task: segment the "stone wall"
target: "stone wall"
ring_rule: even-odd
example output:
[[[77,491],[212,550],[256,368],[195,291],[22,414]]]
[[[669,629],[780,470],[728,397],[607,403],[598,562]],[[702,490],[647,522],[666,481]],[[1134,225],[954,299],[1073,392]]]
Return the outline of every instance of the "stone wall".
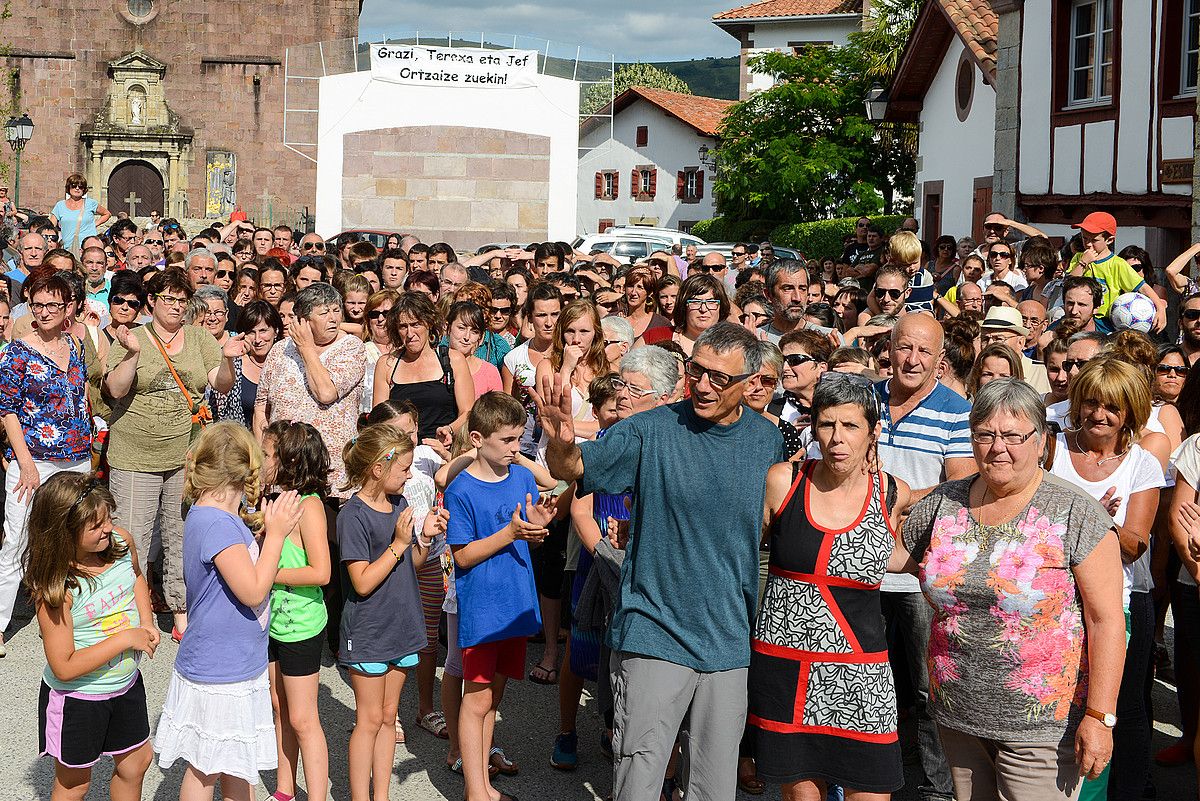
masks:
[[[344,137],[342,227],[413,233],[426,242],[446,241],[459,249],[475,248],[484,243],[500,241],[527,242],[547,239],[550,141],[548,137],[487,129],[458,127],[411,127],[382,129],[348,134]]]
[[[181,128],[192,130],[193,138],[185,167],[190,217],[203,213],[206,155],[209,149],[236,153],[238,202],[253,215],[265,189],[292,207],[312,206],[315,189],[315,165],[282,146],[284,59],[287,46],[348,38],[357,35],[359,0],[293,0],[286,4],[286,19],[261,3],[239,0],[217,3],[198,0],[64,0],[50,7],[34,0],[12,0],[12,17],[4,22],[0,43],[11,47],[11,54],[0,63],[18,71],[19,110],[28,113],[37,127],[22,160],[21,205],[47,209],[62,196],[66,174],[86,171],[79,127],[92,122],[101,111],[109,84],[108,63],[138,49],[166,64],[164,95]],[[9,100],[11,87],[0,84],[0,99]],[[130,12],[150,12],[137,19]],[[93,198],[101,187],[92,187]]]

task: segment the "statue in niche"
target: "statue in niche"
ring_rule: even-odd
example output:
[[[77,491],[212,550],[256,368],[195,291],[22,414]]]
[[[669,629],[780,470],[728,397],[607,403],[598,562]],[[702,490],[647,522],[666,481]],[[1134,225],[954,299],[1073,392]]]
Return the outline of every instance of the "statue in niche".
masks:
[[[144,125],[145,97],[145,92],[139,87],[133,87],[129,93],[130,124],[136,126]]]

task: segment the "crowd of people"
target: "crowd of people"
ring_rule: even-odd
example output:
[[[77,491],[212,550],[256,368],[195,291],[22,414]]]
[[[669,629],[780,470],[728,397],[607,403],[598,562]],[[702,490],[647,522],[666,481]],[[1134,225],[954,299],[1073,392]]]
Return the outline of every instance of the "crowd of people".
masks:
[[[1200,710],[1200,370],[1200,294],[1189,276],[1193,247],[1161,272],[1132,244],[1115,254],[1116,220],[1095,211],[1064,244],[995,213],[985,220],[986,240],[920,239],[914,219],[888,236],[864,217],[841,253],[779,260],[768,243],[737,243],[730,254],[659,251],[634,264],[553,241],[468,254],[397,232],[380,249],[351,231],[330,239],[235,218],[192,233],[173,219],[111,221],[74,174],[54,215],[20,221],[0,307],[0,411],[6,436],[0,630],[8,627],[23,583],[36,612],[46,656],[39,709],[40,752],[55,759],[54,801],[81,800],[101,757],[113,757],[112,799],[134,801],[150,764],[186,763],[180,799],[250,799],[262,771],[278,769],[273,799],[291,801],[301,772],[309,798],[387,799],[396,745],[415,735],[446,739],[445,766],[463,776],[466,801],[511,800],[498,776],[518,771],[496,718],[509,679],[556,686],[559,733],[540,758],[567,772],[584,760],[611,760],[617,801],[724,801],[781,784],[783,799],[885,799],[905,785],[899,722],[912,719],[921,799],[1151,798],[1150,764],[1193,761]],[[355,694],[355,724],[348,741],[322,726],[318,702],[322,659],[331,655]],[[1174,671],[1184,728],[1180,742],[1152,755],[1151,681]],[[140,667],[167,633],[180,644],[162,709],[148,709]],[[605,725],[601,742],[583,743],[575,730],[582,693],[590,683]],[[1130,292],[1154,304],[1144,325],[1110,312]],[[348,754],[349,790],[330,787],[329,749]],[[398,703],[410,672],[417,678],[417,720],[399,720]],[[1173,655],[1160,644],[1168,607],[1176,623]],[[1168,334],[1168,302],[1177,295],[1178,334]],[[538,661],[526,659],[530,638],[545,642]]]

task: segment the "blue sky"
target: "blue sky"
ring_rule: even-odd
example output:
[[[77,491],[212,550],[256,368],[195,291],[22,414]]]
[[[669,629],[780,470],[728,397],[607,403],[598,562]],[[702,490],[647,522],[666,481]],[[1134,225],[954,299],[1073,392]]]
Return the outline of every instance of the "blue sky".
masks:
[[[661,61],[737,55],[737,41],[711,23],[711,15],[744,4],[735,0],[608,0],[601,2],[549,0],[519,0],[509,3],[486,0],[444,0],[434,3],[411,0],[365,0],[360,19],[360,37],[377,38],[387,34],[415,30],[439,33],[465,31],[518,34],[615,53],[618,61]]]

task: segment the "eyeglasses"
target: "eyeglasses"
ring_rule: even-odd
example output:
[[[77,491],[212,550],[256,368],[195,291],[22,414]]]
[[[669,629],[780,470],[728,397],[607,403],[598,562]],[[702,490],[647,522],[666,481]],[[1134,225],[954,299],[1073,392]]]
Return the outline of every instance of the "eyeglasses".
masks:
[[[1188,375],[1190,368],[1188,365],[1172,365],[1160,364],[1155,367],[1156,374],[1163,375],[1174,374],[1180,377],[1184,377]]]
[[[732,375],[705,367],[691,359],[685,361],[684,370],[686,375],[694,381],[698,381],[707,374],[710,383],[714,389],[723,390],[731,385],[746,380],[754,373],[748,373]]]
[[[619,392],[626,391],[632,396],[640,398],[656,394],[654,389],[642,388],[620,379],[612,379],[613,387]]]
[[[67,304],[60,302],[55,302],[43,303],[35,302],[29,304],[29,308],[36,313],[46,311],[54,313],[58,313],[64,310]]]
[[[718,310],[721,304],[720,300],[716,298],[694,298],[686,300],[686,305],[691,308],[697,310],[704,309],[712,311]]]
[[[856,228],[863,228],[867,227],[870,223],[863,222],[859,221],[861,222],[856,222]]]
[[[743,257],[747,255],[745,251],[733,251],[731,255],[734,257]]]
[[[1200,309],[1196,309],[1187,309],[1181,312],[1180,316],[1184,319],[1191,322],[1200,319]]]
[[[187,304],[189,299],[185,297],[178,297],[161,294],[156,294],[155,297],[157,301],[169,306],[181,307]]]
[[[511,315],[513,310],[511,306],[503,307],[493,306],[489,306],[489,314],[494,317],[506,317]]]
[[[234,272],[227,270],[217,270],[215,274],[215,278],[230,278],[234,276]]]
[[[982,335],[981,340],[984,344],[1000,343],[1004,343],[1011,339],[1020,335],[1014,331],[999,331]]]
[[[887,297],[893,300],[897,300],[903,295],[905,290],[899,289],[891,289],[879,287],[875,287],[874,292],[875,296],[880,299]]]
[[[745,325],[749,319],[753,319],[754,323],[757,325],[770,318],[766,313],[760,312],[747,312],[740,315],[739,319],[742,324]]]
[[[818,363],[820,360],[808,354],[785,354],[783,358],[788,365],[792,367],[798,367],[808,363]]]
[[[114,296],[110,298],[110,306],[123,306],[134,309],[139,309],[144,305],[139,299],[132,297],[126,297]]]
[[[165,241],[160,238],[158,239],[144,239],[142,244],[149,245],[164,245]]]
[[[773,390],[779,384],[779,378],[775,376],[762,375],[760,374],[755,376],[755,380],[764,388]]]
[[[284,289],[285,285],[284,283],[264,283],[260,284],[260,290],[280,290]]]
[[[58,234],[48,232],[44,232],[41,236],[49,242],[59,242],[60,238]]]
[[[1071,372],[1081,369],[1087,362],[1087,360],[1081,359],[1076,359],[1072,360],[1065,360],[1062,362],[1062,366],[1066,371]]]
[[[988,431],[971,431],[971,438],[974,443],[985,446],[992,446],[998,438],[1005,445],[1011,447],[1018,446],[1029,440],[1037,431],[1032,429],[1029,433],[1021,434],[1014,432],[1006,432],[998,434]]]
[[[611,346],[625,343],[625,340],[612,340],[604,339],[604,345],[606,348]]]
[[[372,321],[374,321],[385,318],[390,309],[378,309],[372,310],[367,313],[367,318]]]
[[[668,263],[664,260],[660,259],[651,259],[647,261],[648,266],[657,267],[661,269],[665,269],[668,267]]]
[[[204,312],[204,317],[217,319],[226,317],[228,313],[226,309],[219,309],[215,310],[209,309]]]
[[[994,251],[989,252],[989,258],[1000,258],[1008,260],[1012,259],[1012,252],[1002,252],[992,250]]]
[[[322,241],[318,241],[316,242],[308,242],[301,245],[301,250],[313,250],[323,252],[326,250],[326,244]]]

